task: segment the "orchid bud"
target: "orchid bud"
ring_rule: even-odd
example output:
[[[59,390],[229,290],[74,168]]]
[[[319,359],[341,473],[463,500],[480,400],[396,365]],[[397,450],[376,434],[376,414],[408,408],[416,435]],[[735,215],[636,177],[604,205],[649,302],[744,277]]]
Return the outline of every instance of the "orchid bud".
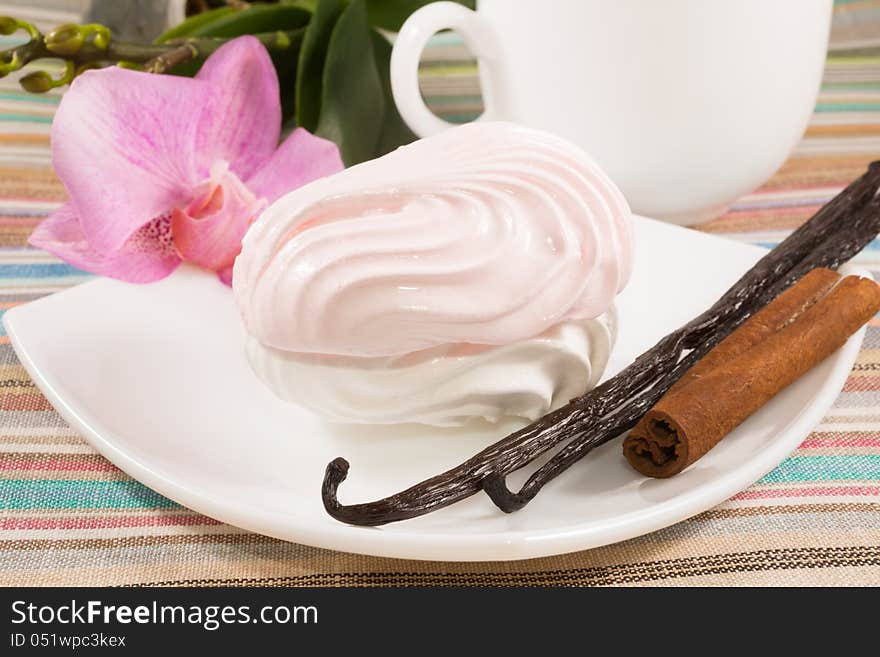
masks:
[[[32,24],[25,21],[19,20],[9,16],[0,16],[0,35],[10,35],[14,33],[18,30],[25,30],[32,39],[36,39],[41,36],[39,30]]]
[[[106,50],[109,46],[110,39],[109,32],[97,32],[93,38],[93,42],[96,47],[102,50]]]
[[[17,52],[12,52],[11,55],[8,51],[4,53],[0,53],[0,77],[3,77],[11,72],[19,70],[23,65],[21,60]]]
[[[66,24],[55,29],[46,36],[44,42],[47,49],[54,54],[61,55],[75,55],[81,48],[85,39],[83,32],[79,26],[72,24]]]
[[[97,48],[101,50],[107,50],[110,44],[111,38],[111,32],[106,26],[99,24],[86,24],[79,27],[84,37],[92,37],[91,43]]]
[[[280,30],[276,32],[276,42],[277,46],[281,49],[286,49],[290,47],[291,41],[289,35],[285,32]]]
[[[44,71],[36,71],[20,78],[19,83],[27,91],[33,93],[43,93],[47,92],[55,86],[55,84],[50,75]]]
[[[11,35],[19,28],[18,21],[11,17],[7,16],[0,16],[0,35]]]

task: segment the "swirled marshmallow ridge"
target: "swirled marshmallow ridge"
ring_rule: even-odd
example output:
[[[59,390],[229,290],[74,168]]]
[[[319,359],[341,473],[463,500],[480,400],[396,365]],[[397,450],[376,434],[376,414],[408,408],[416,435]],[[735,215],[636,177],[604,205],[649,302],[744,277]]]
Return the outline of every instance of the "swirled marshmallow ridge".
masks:
[[[257,376],[280,398],[303,406],[332,421],[365,424],[386,424],[416,422],[438,426],[461,426],[476,416],[492,422],[511,417],[534,420],[594,386],[603,372],[616,336],[616,315],[613,308],[596,319],[565,322],[553,327],[541,335],[505,346],[469,349],[461,345],[445,345],[414,356],[365,358],[333,357],[297,353],[268,347],[252,336],[245,337],[246,354]]]
[[[597,317],[607,310],[630,276],[632,261],[631,213],[619,190],[582,150],[556,136],[508,123],[479,122],[455,128],[295,190],[271,205],[248,231],[234,270],[234,293],[248,333],[265,347],[290,352],[370,358],[396,356],[452,344],[508,345],[537,336],[560,323]]]

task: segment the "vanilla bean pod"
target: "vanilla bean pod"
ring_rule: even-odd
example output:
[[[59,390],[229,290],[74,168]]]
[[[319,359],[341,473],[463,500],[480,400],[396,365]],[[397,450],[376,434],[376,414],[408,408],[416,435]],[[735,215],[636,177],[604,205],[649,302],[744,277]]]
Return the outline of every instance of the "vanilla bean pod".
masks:
[[[509,513],[520,509],[535,497],[546,484],[566,470],[595,448],[631,429],[641,418],[681,376],[713,347],[736,328],[730,324],[714,338],[696,347],[661,381],[616,413],[601,419],[589,418],[580,425],[571,427],[578,435],[530,476],[517,494],[510,491],[505,482],[506,475],[495,473],[487,476],[483,483],[483,488],[495,504],[503,511]],[[858,216],[849,237],[833,234],[806,259],[782,278],[777,284],[763,295],[758,307],[763,307],[813,268],[824,267],[835,269],[859,252],[880,230],[880,199],[875,197]]]
[[[458,466],[396,494],[373,502],[351,505],[340,505],[337,496],[338,487],[347,476],[349,463],[340,457],[328,464],[321,490],[326,511],[337,520],[360,525],[377,525],[422,515],[470,496],[488,484],[490,496],[505,509],[514,510],[532,498],[541,486],[593,447],[629,428],[697,359],[782,290],[815,266],[837,266],[862,249],[878,233],[877,192],[880,187],[880,163],[874,163],[867,171],[753,267],[707,311],[666,337],[610,380],[485,449]],[[502,478],[562,442],[576,437],[580,438],[557,455],[554,463],[521,497],[508,492]],[[593,428],[595,432],[585,435],[585,428]],[[682,361],[682,353],[692,350]]]

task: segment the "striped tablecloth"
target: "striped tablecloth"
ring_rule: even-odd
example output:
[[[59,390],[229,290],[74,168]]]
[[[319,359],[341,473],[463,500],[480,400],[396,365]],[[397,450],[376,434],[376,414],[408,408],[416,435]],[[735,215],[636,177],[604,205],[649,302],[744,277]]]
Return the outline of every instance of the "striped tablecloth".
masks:
[[[172,503],[114,468],[66,425],[37,390],[17,360],[4,334],[0,341],[0,585],[191,584],[350,585],[629,585],[880,584],[880,324],[873,320],[856,366],[834,408],[796,452],[757,484],[714,509],[667,529],[619,544],[558,557],[515,562],[455,563],[402,561],[345,554],[270,539],[223,524]],[[740,199],[726,215],[700,229],[738,240],[773,246],[880,155],[880,1],[839,1],[824,85],[809,130],[793,157],[763,188]],[[28,96],[7,80],[0,85],[0,311],[84,281],[89,277],[25,245],[34,225],[65,197],[48,164],[48,133],[58,96]],[[423,69],[424,90],[440,113],[467,119],[480,109],[473,66],[458,42],[441,36]],[[880,270],[880,243],[874,242],[856,260],[873,271]],[[61,23],[69,18],[40,13],[42,23]]]

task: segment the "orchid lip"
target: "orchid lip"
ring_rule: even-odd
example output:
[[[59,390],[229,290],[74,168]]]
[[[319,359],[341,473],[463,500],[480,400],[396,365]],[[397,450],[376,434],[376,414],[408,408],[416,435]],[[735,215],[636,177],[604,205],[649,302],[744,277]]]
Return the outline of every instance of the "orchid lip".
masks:
[[[266,201],[257,197],[230,168],[228,162],[219,159],[211,168],[210,177],[194,188],[194,199],[184,208],[176,208],[171,212],[172,234],[175,248],[182,259],[214,271],[219,271],[231,266],[241,249],[241,242],[245,233],[258,213],[265,206]]]

